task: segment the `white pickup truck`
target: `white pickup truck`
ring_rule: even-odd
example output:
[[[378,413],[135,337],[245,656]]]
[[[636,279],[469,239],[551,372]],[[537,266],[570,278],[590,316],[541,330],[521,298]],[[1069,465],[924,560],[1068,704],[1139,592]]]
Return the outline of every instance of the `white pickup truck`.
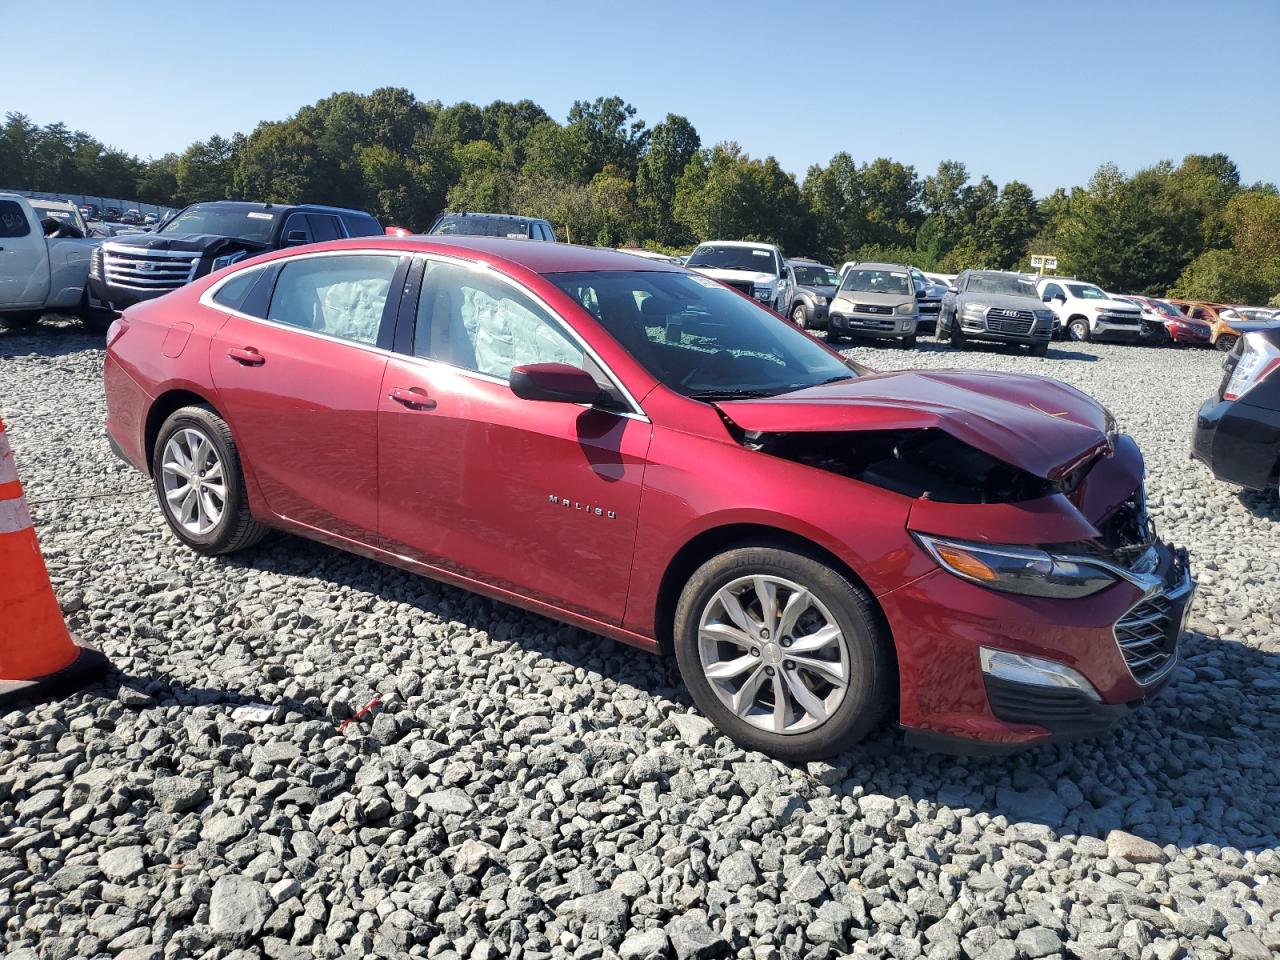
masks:
[[[18,194],[0,193],[0,327],[14,329],[34,324],[46,312],[75,313],[90,330],[105,330],[114,315],[90,297],[87,281],[92,253],[103,241],[90,236],[80,214],[73,204],[41,200],[32,201]]]

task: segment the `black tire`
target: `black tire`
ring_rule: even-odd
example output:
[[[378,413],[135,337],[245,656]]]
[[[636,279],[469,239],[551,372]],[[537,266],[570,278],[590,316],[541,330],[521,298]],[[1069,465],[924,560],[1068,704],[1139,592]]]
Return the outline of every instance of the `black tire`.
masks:
[[[1076,342],[1089,342],[1091,339],[1091,332],[1087,320],[1079,318],[1073,318],[1069,323],[1067,327],[1068,335],[1069,339]]]
[[[0,329],[13,330],[27,329],[35,325],[40,319],[42,315],[39,311],[21,311],[23,312],[0,313]]]
[[[964,350],[966,345],[966,338],[960,326],[958,312],[952,319],[949,330],[949,342],[952,347],[959,350]]]
[[[89,298],[88,289],[83,292],[78,314],[80,321],[86,330],[93,333],[100,333],[105,334],[116,316],[112,310],[91,305]]]
[[[699,709],[738,744],[792,763],[818,759],[845,751],[878,727],[893,699],[896,670],[889,636],[866,593],[818,559],[787,549],[759,545],[734,548],[707,561],[694,573],[681,594],[674,619],[673,632],[676,657],[685,683]],[[755,574],[782,578],[804,587],[830,612],[840,629],[849,665],[848,685],[844,697],[825,721],[802,733],[782,734],[765,731],[738,717],[716,694],[706,676],[699,653],[698,632],[703,611],[721,588],[741,577]]]
[[[949,339],[948,328],[944,328],[943,318],[943,314],[940,312],[934,328],[934,336],[937,341],[944,342]]]
[[[1038,357],[1044,357],[1047,355],[1048,347],[1048,343],[1034,343],[1029,345],[1029,352],[1031,356]]]
[[[251,547],[260,541],[268,531],[267,527],[254,519],[251,514],[238,450],[229,427],[211,407],[201,405],[184,407],[176,411],[166,419],[159,432],[151,455],[153,484],[161,510],[170,528],[179,540],[196,552],[209,556],[222,555]],[[164,451],[169,440],[181,430],[194,430],[210,442],[223,466],[225,493],[224,505],[220,519],[208,532],[198,533],[185,528],[173,514],[166,497],[162,467]]]
[[[1233,350],[1239,338],[1237,335],[1224,333],[1220,335],[1213,345],[1216,350],[1220,352],[1229,352]]]
[[[903,349],[914,350],[917,346],[917,335],[913,334],[901,339],[900,345]]]
[[[792,321],[801,329],[808,329],[807,310],[803,302],[799,302],[792,308],[791,315]]]

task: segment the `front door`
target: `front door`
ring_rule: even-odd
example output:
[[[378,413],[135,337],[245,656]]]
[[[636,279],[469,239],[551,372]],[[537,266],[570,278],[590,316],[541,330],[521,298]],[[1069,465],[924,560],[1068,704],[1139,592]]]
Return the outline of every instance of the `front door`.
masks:
[[[516,398],[506,383],[512,367],[523,363],[560,361],[591,369],[605,388],[613,385],[559,319],[496,273],[483,268],[428,261],[419,303],[412,355],[390,360],[380,395],[379,429],[381,533],[389,548],[460,575],[610,623],[622,622],[635,540],[642,479],[651,432],[648,421],[628,414],[620,395],[618,411]]]
[[[50,289],[50,276],[46,240],[42,231],[33,227],[22,204],[16,200],[0,198],[0,308],[39,307],[46,303]]]
[[[385,315],[394,316],[400,288],[393,283],[401,259],[398,254],[306,254],[284,261],[260,320],[233,313],[211,342],[210,366],[224,412],[270,511],[315,529],[365,543],[375,543],[377,527],[377,422],[378,396],[388,355],[377,346]]]

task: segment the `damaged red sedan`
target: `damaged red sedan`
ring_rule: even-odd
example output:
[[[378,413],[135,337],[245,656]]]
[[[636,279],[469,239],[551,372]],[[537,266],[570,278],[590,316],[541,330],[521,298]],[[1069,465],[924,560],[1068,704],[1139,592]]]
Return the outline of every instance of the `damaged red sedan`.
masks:
[[[795,761],[846,750],[892,711],[914,741],[941,748],[1007,748],[1099,732],[1158,691],[1172,673],[1193,586],[1186,555],[1155,538],[1145,510],[1142,455],[1098,403],[1053,379],[966,371],[878,373],[852,363],[741,294],[699,274],[612,251],[491,238],[391,237],[340,241],[258,257],[131,308],[111,327],[105,370],[109,433],[119,454],[151,476],[163,515],[180,541],[210,556],[246,548],[274,527],[406,568],[676,659],[697,706],[739,744]]]

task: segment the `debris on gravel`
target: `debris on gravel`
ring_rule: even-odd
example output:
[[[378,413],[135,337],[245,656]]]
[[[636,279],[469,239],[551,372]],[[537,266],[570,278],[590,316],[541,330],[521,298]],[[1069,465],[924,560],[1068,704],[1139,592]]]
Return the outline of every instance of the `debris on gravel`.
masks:
[[[111,455],[103,432],[102,341],[49,321],[29,332],[0,334],[0,405],[56,589],[74,634],[106,651],[117,672],[81,693],[0,714],[0,932],[9,958],[117,957],[136,960],[405,956],[450,960],[660,958],[1086,958],[1271,957],[1280,952],[1280,514],[1274,497],[1236,493],[1187,457],[1192,414],[1218,381],[1221,358],[1211,352],[1095,344],[1054,345],[1045,359],[979,348],[959,355],[925,340],[916,352],[866,346],[845,351],[872,366],[976,367],[1056,376],[1099,398],[1137,439],[1147,458],[1150,507],[1163,536],[1190,548],[1200,588],[1180,664],[1170,688],[1107,736],[997,759],[953,758],[907,749],[892,728],[830,762],[795,768],[737,748],[693,711],[673,663],[320,545],[275,534],[246,555],[211,560],[182,549],[168,533],[146,481]],[[246,723],[232,713],[260,703],[273,709]]]

